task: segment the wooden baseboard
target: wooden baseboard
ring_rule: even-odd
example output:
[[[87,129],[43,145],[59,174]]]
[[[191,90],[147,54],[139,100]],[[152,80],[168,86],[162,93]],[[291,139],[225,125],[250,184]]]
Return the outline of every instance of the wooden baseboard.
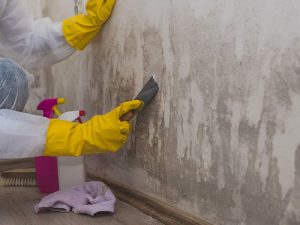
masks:
[[[6,171],[8,170],[19,169],[34,168],[34,159],[32,158],[28,159],[22,159],[4,160],[0,160],[0,171]]]
[[[145,213],[167,225],[211,225],[213,224],[203,219],[198,218],[194,216],[180,210],[161,201],[143,193],[139,191],[133,189],[126,185],[110,180],[106,178],[102,178],[88,173],[87,175],[88,179],[93,180],[98,180],[102,181],[110,187],[113,191],[117,198],[131,205]]]

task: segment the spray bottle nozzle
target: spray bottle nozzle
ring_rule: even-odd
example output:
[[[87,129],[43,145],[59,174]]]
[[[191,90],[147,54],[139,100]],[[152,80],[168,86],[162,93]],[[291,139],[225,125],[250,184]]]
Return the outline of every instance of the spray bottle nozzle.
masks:
[[[59,116],[61,113],[57,106],[57,105],[66,103],[64,98],[54,98],[52,99],[46,99],[41,102],[40,103],[37,108],[38,110],[42,110],[43,112],[43,116],[48,118],[52,118],[54,117],[54,113]]]

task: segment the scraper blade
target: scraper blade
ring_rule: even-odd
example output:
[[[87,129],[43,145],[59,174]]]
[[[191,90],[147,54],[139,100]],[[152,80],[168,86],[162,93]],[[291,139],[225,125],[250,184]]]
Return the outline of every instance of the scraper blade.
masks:
[[[158,92],[159,88],[158,84],[155,79],[154,76],[151,76],[151,77],[139,93],[135,98],[135,100],[140,100],[144,103],[142,107],[144,108],[148,105]],[[127,113],[120,118],[121,121],[128,121],[134,117],[135,113],[134,111],[131,111]]]
[[[149,103],[154,97],[157,93],[159,89],[158,83],[156,81],[152,75],[151,77],[140,92],[135,98],[136,100],[140,100],[143,101],[144,105],[142,106],[144,107],[149,104]]]

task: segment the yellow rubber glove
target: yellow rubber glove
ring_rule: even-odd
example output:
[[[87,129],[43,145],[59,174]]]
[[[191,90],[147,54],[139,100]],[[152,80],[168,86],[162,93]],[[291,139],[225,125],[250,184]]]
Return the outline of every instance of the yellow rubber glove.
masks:
[[[86,7],[87,14],[80,14],[72,17],[63,21],[62,27],[64,35],[69,44],[73,47],[78,50],[82,50],[85,48],[101,29],[103,24],[107,21],[111,14],[113,8],[117,0],[88,0]]]
[[[127,121],[120,121],[121,116],[132,110],[139,109],[142,105],[142,101],[134,100],[122,104],[110,112],[104,115],[99,115],[94,117],[85,123],[81,124],[65,121],[54,119],[51,120],[48,130],[45,150],[43,155],[48,156],[77,156],[85,154],[101,153],[110,151],[115,152],[122,147],[127,140],[131,129],[131,124]]]

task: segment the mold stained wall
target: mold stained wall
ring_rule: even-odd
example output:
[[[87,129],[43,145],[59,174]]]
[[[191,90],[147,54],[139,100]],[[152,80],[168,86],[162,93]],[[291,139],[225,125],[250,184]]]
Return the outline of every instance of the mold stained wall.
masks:
[[[134,131],[125,147],[116,154],[93,155],[86,158],[87,171],[94,175],[118,181],[162,200],[193,215],[206,218],[216,224],[239,225],[300,225],[300,33],[300,0],[246,0],[242,1],[234,0],[153,0],[149,1],[133,0],[119,0],[112,18],[94,42],[83,52],[76,54],[67,61],[46,70],[44,77],[47,86],[45,95],[64,96],[69,100],[68,108],[85,108],[90,115],[109,111],[118,104],[135,96],[152,73],[156,74],[161,90],[153,103],[139,115],[134,125]],[[67,4],[57,0],[48,1],[44,13],[57,20],[69,15],[61,4]]]

